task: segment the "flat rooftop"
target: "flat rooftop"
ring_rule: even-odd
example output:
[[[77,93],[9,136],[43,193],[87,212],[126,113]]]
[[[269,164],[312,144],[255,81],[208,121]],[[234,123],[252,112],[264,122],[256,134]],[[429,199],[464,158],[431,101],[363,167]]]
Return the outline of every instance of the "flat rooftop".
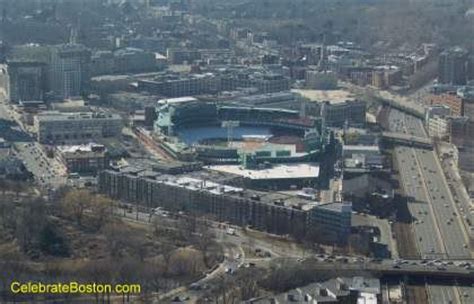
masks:
[[[174,104],[190,102],[195,101],[199,101],[196,98],[187,96],[187,97],[170,98],[166,99],[160,99],[158,102],[158,104],[162,105],[163,104]]]
[[[237,197],[240,199],[249,199],[258,198],[259,202],[267,204],[277,204],[284,207],[302,210],[309,210],[315,207],[319,203],[301,198],[295,195],[281,192],[267,192],[241,188],[233,182],[239,177],[237,175],[218,171],[208,170],[201,170],[174,175],[165,174],[154,171],[152,167],[155,162],[151,160],[144,160],[140,159],[130,165],[126,165],[118,170],[106,170],[115,174],[123,174],[132,178],[152,180],[153,182],[165,184],[196,191],[209,192],[218,195],[224,195]]]
[[[379,146],[375,145],[343,145],[343,150],[346,151],[362,151],[360,150],[367,151],[380,151],[380,150]]]
[[[352,210],[352,205],[351,203],[331,202],[327,202],[329,203],[325,203],[317,204],[316,207],[320,209],[323,209],[339,213],[347,212],[351,212]]]
[[[275,165],[270,168],[260,169],[245,169],[241,166],[237,165],[223,165],[209,166],[208,169],[233,174],[246,178],[255,180],[264,179],[287,179],[310,178],[315,178],[319,177],[320,170],[320,166],[316,164],[307,164],[304,163],[300,164],[289,164]]]
[[[101,152],[105,151],[105,146],[100,144],[92,143],[87,143],[89,144],[75,145],[69,145],[59,146],[58,145],[57,150],[62,153],[78,153],[93,152],[94,149],[101,149],[100,153]]]
[[[309,99],[310,101],[317,102],[329,101],[331,103],[342,103],[349,100],[355,100],[355,96],[352,93],[345,90],[315,90],[297,89],[292,90],[292,92],[298,93],[304,97]]]
[[[93,119],[97,120],[104,119],[121,119],[120,115],[114,113],[100,112],[85,112],[69,113],[65,113],[57,111],[46,111],[38,114],[36,117],[39,121],[52,121],[75,120],[79,120],[84,119],[88,120]]]
[[[151,180],[153,182],[186,189],[193,191],[197,191],[208,192],[217,195],[232,196],[241,199],[254,199],[259,202],[266,204],[273,204],[288,208],[294,208],[300,210],[308,211],[316,206],[318,202],[312,202],[295,196],[277,192],[265,192],[241,188],[241,187],[224,184],[227,178],[223,176],[220,182],[209,180],[207,173],[198,171],[177,175],[164,174],[150,170],[134,168],[124,168],[119,172],[110,170],[106,170],[115,174],[123,174],[131,178]]]

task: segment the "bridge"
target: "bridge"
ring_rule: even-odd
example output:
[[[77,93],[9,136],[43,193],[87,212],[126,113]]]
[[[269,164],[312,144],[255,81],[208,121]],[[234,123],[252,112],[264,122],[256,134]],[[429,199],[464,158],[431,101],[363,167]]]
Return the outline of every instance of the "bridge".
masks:
[[[433,149],[433,143],[431,139],[424,137],[416,136],[408,134],[403,133],[389,132],[382,132],[382,139],[386,142],[398,144],[413,147],[428,149]]]
[[[474,264],[473,260],[460,260],[454,261],[434,260],[430,261],[426,260],[398,260],[387,259],[375,261],[368,259],[357,261],[353,261],[346,259],[320,259],[312,257],[304,259],[296,259],[301,263],[311,269],[318,271],[335,271],[349,274],[359,272],[369,272],[386,276],[404,276],[412,278],[421,277],[428,277],[432,279],[451,280],[449,279],[462,280],[466,280],[470,282],[474,280],[474,267],[470,267]],[[278,260],[278,257],[272,260]]]
[[[342,85],[346,87],[351,91],[357,94],[367,95],[377,100],[382,103],[406,113],[419,118],[424,119],[425,111],[423,106],[411,101],[407,98],[403,96],[393,94],[387,91],[382,91],[374,87],[369,86],[361,87],[347,83]]]
[[[457,267],[445,267],[433,265],[434,266],[426,266],[418,264],[416,265],[410,265],[412,264],[394,266],[393,264],[381,263],[382,264],[372,263],[347,264],[320,263],[316,262],[310,266],[320,270],[335,270],[344,272],[345,271],[349,272],[354,271],[364,271],[378,273],[384,275],[394,275],[414,277],[414,276],[421,277],[439,278],[444,279],[450,278],[463,279],[461,278],[470,279],[474,279],[474,270]]]
[[[424,119],[424,115],[425,115],[423,107],[417,104],[406,101],[400,97],[387,98],[387,96],[385,96],[379,93],[376,93],[375,96],[381,103],[386,104],[392,107],[408,114],[412,115],[421,119]]]

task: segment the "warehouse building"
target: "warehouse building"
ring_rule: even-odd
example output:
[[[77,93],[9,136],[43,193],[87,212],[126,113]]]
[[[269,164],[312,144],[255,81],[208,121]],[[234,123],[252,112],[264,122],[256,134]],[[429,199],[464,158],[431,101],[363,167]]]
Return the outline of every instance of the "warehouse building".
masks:
[[[63,113],[56,111],[49,111],[38,114],[34,119],[34,125],[37,132],[37,138],[40,143],[46,143],[81,142],[85,143],[97,139],[108,137],[120,136],[122,130],[123,124],[121,117],[115,114],[100,112],[70,113]]]

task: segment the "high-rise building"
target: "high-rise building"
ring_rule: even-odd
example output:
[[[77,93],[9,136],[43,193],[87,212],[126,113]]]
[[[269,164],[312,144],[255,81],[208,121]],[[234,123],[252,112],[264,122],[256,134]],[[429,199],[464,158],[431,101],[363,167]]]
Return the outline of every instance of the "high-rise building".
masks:
[[[89,79],[89,67],[91,55],[89,50],[81,44],[64,44],[60,45],[54,46],[51,51],[49,75],[50,86],[53,94],[56,98],[64,99],[76,96],[79,96],[83,93]]]
[[[45,64],[37,62],[18,61],[8,62],[9,88],[10,100],[13,102],[42,100],[45,86],[44,72]]]
[[[344,101],[323,101],[320,112],[321,116],[324,120],[326,125],[329,127],[337,127],[341,128],[345,126],[362,126],[365,124],[366,112],[366,102],[361,100],[348,100]]]
[[[457,96],[459,96],[463,101],[463,116],[467,117],[473,120],[474,120],[474,88],[470,86],[464,86],[466,87],[462,87],[457,90]]]
[[[438,80],[440,83],[458,85],[462,85],[466,84],[468,61],[468,52],[460,47],[455,47],[441,53],[439,57],[438,76]]]

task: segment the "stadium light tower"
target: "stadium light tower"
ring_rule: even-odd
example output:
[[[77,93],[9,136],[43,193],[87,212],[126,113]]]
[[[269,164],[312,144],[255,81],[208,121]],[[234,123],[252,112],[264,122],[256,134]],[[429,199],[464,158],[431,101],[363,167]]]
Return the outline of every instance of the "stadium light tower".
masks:
[[[228,147],[232,147],[233,131],[234,128],[239,126],[239,121],[223,121],[222,123],[222,127],[225,128],[227,128],[227,141]]]

